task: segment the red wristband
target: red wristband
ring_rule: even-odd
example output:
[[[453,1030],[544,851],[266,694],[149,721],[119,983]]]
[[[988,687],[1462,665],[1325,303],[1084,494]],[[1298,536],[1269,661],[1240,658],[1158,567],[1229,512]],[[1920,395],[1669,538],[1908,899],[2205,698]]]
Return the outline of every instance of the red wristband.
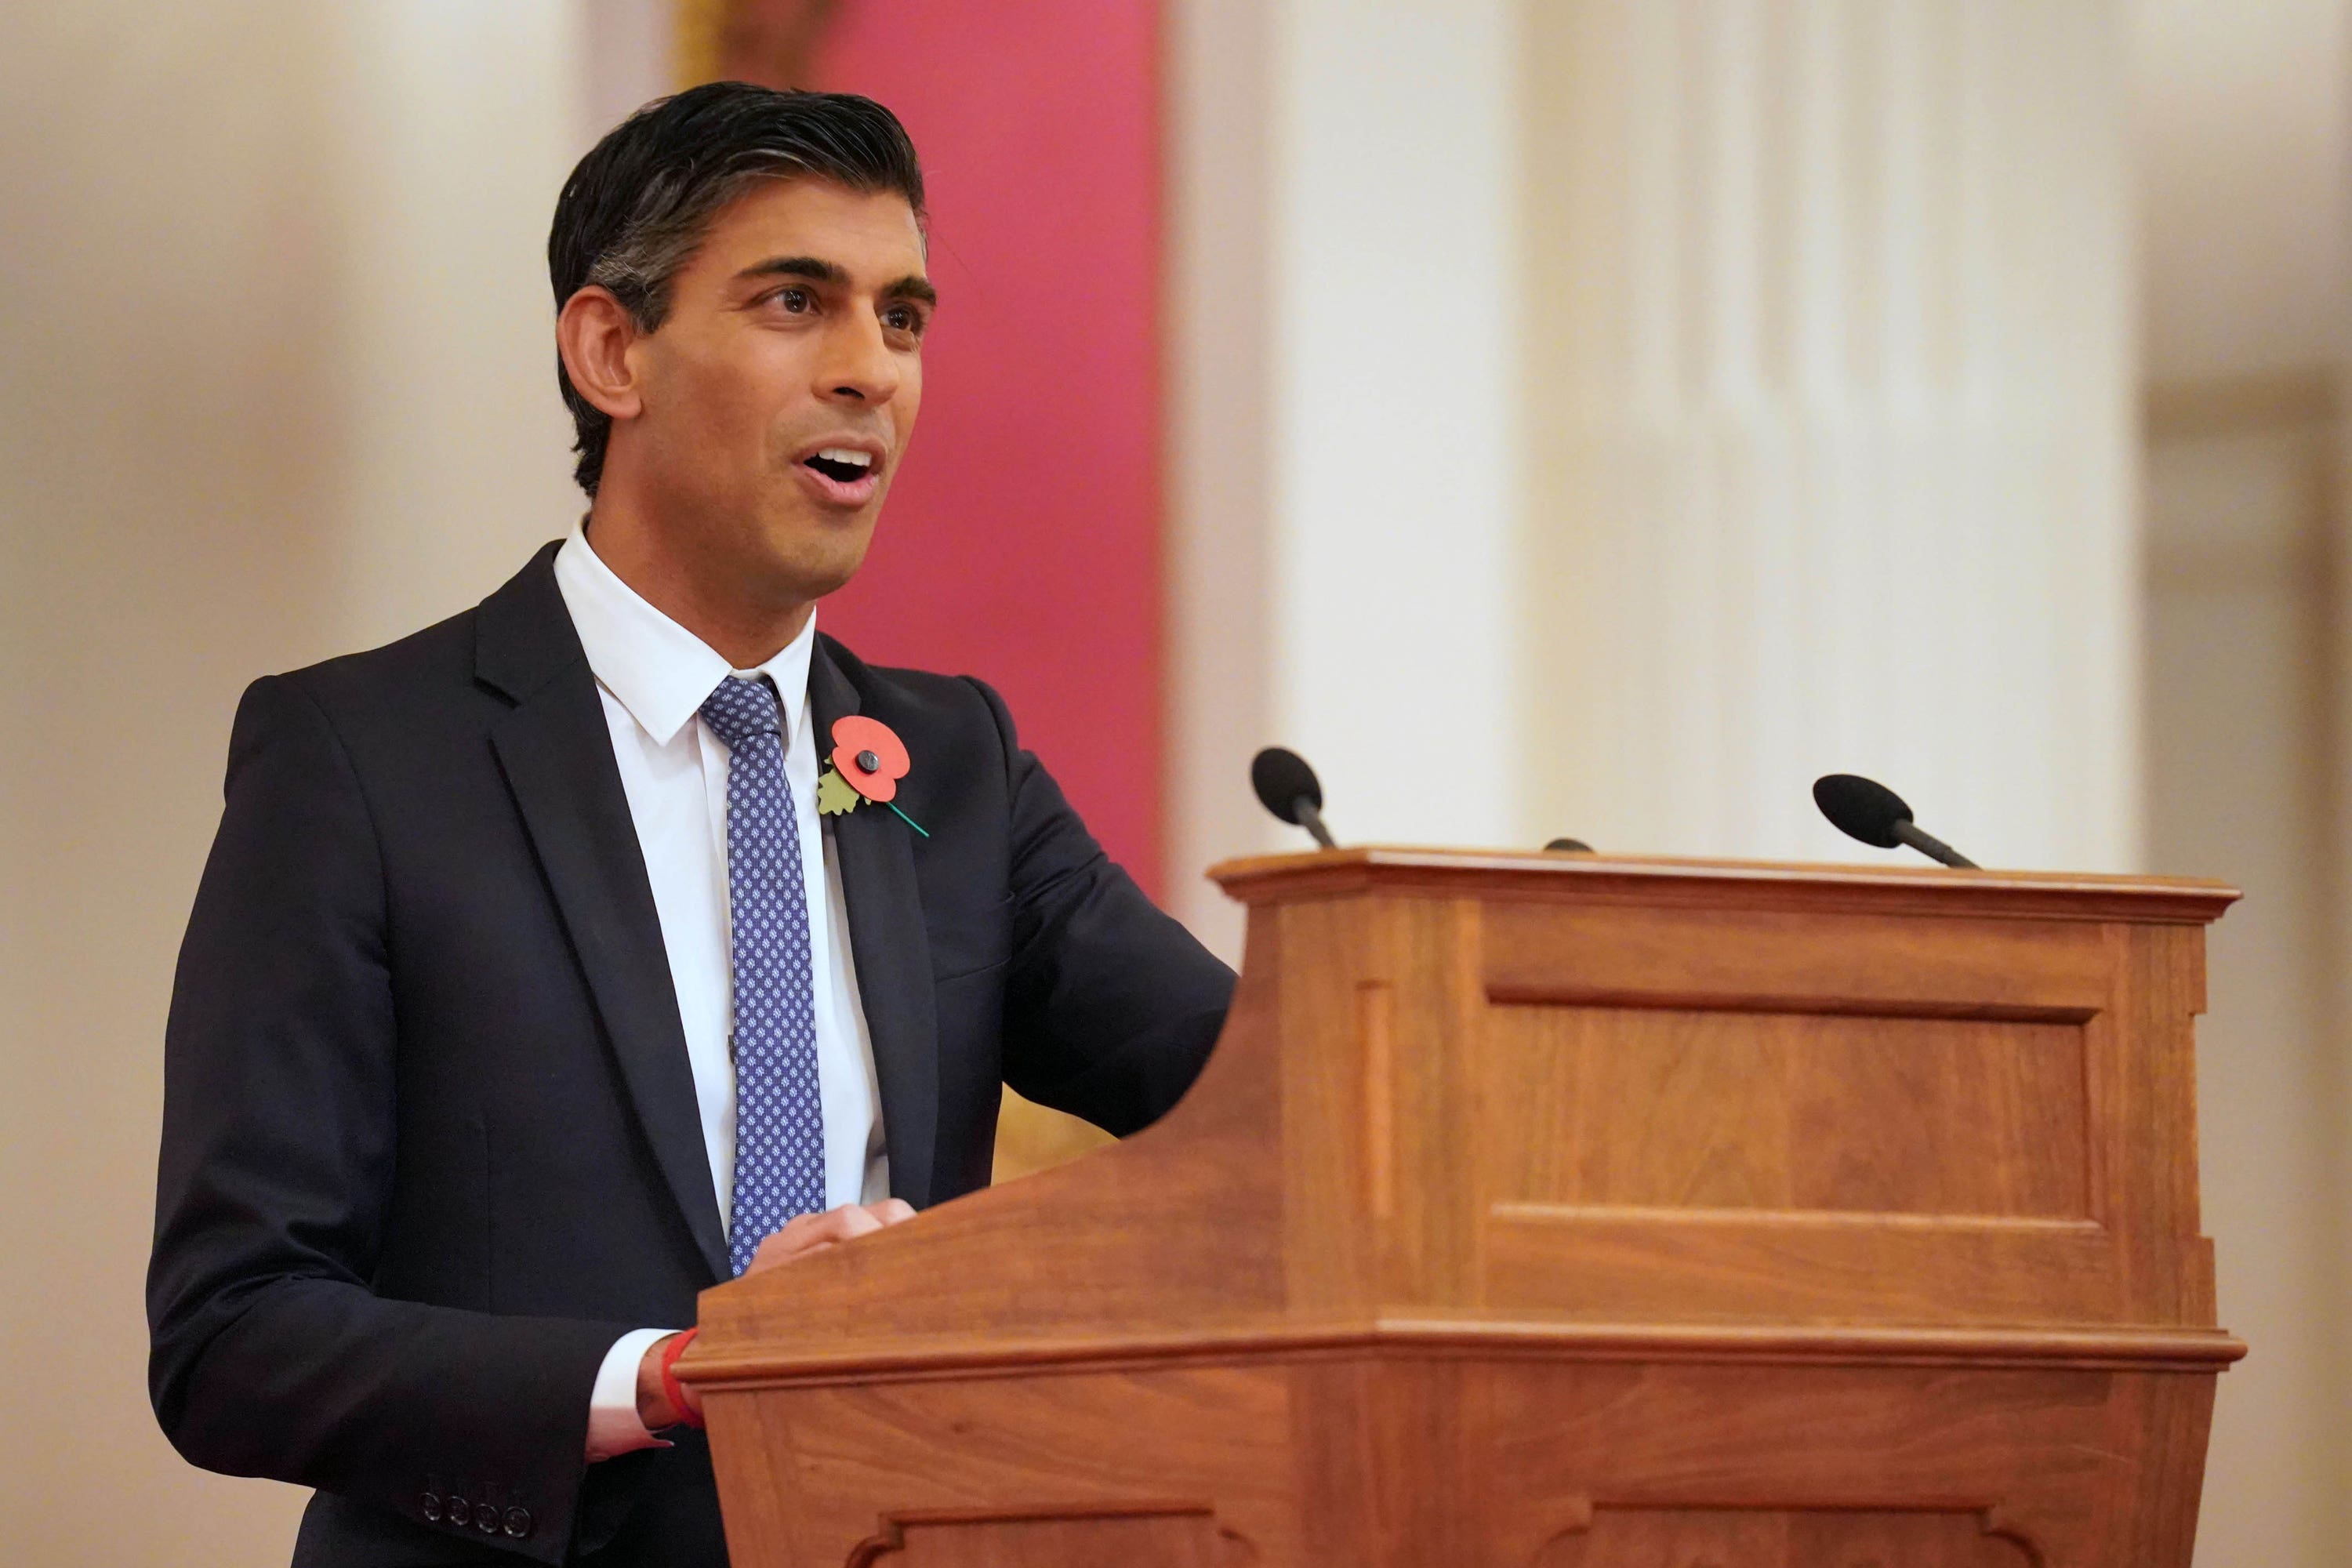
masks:
[[[659,1358],[659,1372],[663,1394],[678,1418],[677,1424],[697,1429],[704,1428],[701,1416],[688,1406],[682,1388],[675,1374],[675,1363],[698,1332],[698,1326],[673,1336],[665,1345]]]

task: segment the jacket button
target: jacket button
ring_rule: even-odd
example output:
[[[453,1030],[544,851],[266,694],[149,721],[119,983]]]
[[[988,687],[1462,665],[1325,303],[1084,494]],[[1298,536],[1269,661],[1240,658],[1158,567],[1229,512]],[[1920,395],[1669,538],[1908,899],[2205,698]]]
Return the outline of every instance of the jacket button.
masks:
[[[500,1528],[499,1510],[492,1504],[485,1503],[475,1510],[475,1523],[479,1531],[487,1535],[497,1536]]]
[[[439,1495],[433,1490],[425,1490],[420,1500],[420,1509],[425,1519],[429,1522],[438,1522],[443,1515],[443,1502]]]
[[[532,1518],[528,1510],[520,1507],[511,1507],[506,1510],[504,1518],[504,1531],[509,1537],[519,1540],[528,1536],[532,1527]]]
[[[467,1500],[459,1496],[452,1495],[446,1501],[446,1519],[454,1525],[462,1528],[470,1523],[471,1509]]]

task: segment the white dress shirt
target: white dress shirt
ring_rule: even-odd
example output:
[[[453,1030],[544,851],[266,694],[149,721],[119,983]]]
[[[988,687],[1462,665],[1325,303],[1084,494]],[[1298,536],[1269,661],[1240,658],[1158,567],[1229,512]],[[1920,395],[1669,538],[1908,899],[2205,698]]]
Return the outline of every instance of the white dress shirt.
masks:
[[[735,671],[723,657],[642,598],[603,563],[577,526],[554,559],[554,576],[595,679],[625,795],[646,864],[677,996],[721,1225],[731,1215],[737,1095],[731,1048],[732,968],[726,816],[730,752],[698,711],[719,682],[733,676],[768,676],[782,701],[786,777],[798,825],[813,963],[814,1014],[828,1207],[882,1200],[889,1189],[877,1082],[851,950],[833,836],[814,808],[819,753],[807,695],[814,616],[792,644],[754,670]],[[592,1395],[588,1457],[601,1458],[656,1443],[635,1414],[635,1373],[646,1349],[669,1330],[646,1329],[625,1335],[607,1352]]]

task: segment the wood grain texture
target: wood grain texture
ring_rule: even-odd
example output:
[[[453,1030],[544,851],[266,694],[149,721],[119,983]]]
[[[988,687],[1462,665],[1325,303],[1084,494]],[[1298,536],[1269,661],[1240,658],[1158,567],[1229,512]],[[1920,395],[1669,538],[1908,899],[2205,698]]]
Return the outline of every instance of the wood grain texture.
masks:
[[[1510,1006],[1492,1010],[1481,1068],[1491,1082],[1525,1087],[1493,1106],[1488,1164],[1498,1201],[1641,1209],[1751,1210],[2090,1220],[2084,1031],[2078,1025],[1702,1010]]]
[[[1224,874],[1253,908],[1242,985],[1223,1039],[1192,1096],[1139,1138],[703,1298],[703,1333],[678,1370],[705,1392],[733,1554],[738,1564],[1546,1564],[1552,1568],[1780,1568],[1780,1564],[2186,1568],[2215,1374],[2243,1349],[2214,1324],[2210,1243],[2198,1234],[2192,1020],[2203,1005],[2202,927],[2234,896],[2218,884],[1352,850],[1240,863]]]
[[[848,1568],[1026,1568],[1037,1563],[1091,1562],[1128,1568],[1242,1568],[1256,1560],[1255,1551],[1244,1539],[1218,1529],[1213,1510],[1203,1506],[1141,1504],[1109,1508],[1077,1507],[1033,1514],[1005,1514],[979,1510],[889,1515],[877,1533],[853,1549]]]
[[[2036,1568],[2037,1560],[2023,1542],[2000,1532],[1992,1518],[1981,1511],[1790,1509],[1610,1507],[1595,1509],[1590,1521],[1559,1534],[1531,1560],[1539,1568],[1587,1568],[1587,1564],[1640,1563],[1660,1568]]]

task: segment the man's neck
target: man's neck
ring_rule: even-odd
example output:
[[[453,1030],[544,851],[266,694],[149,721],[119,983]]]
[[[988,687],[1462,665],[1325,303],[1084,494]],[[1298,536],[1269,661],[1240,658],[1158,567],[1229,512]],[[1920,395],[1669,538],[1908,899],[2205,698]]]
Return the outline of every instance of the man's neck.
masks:
[[[815,606],[813,600],[772,604],[754,602],[740,592],[740,581],[718,569],[697,571],[698,563],[665,545],[656,531],[625,508],[608,508],[600,495],[584,524],[588,542],[600,561],[635,594],[721,656],[737,670],[753,669],[772,659],[803,631]]]

